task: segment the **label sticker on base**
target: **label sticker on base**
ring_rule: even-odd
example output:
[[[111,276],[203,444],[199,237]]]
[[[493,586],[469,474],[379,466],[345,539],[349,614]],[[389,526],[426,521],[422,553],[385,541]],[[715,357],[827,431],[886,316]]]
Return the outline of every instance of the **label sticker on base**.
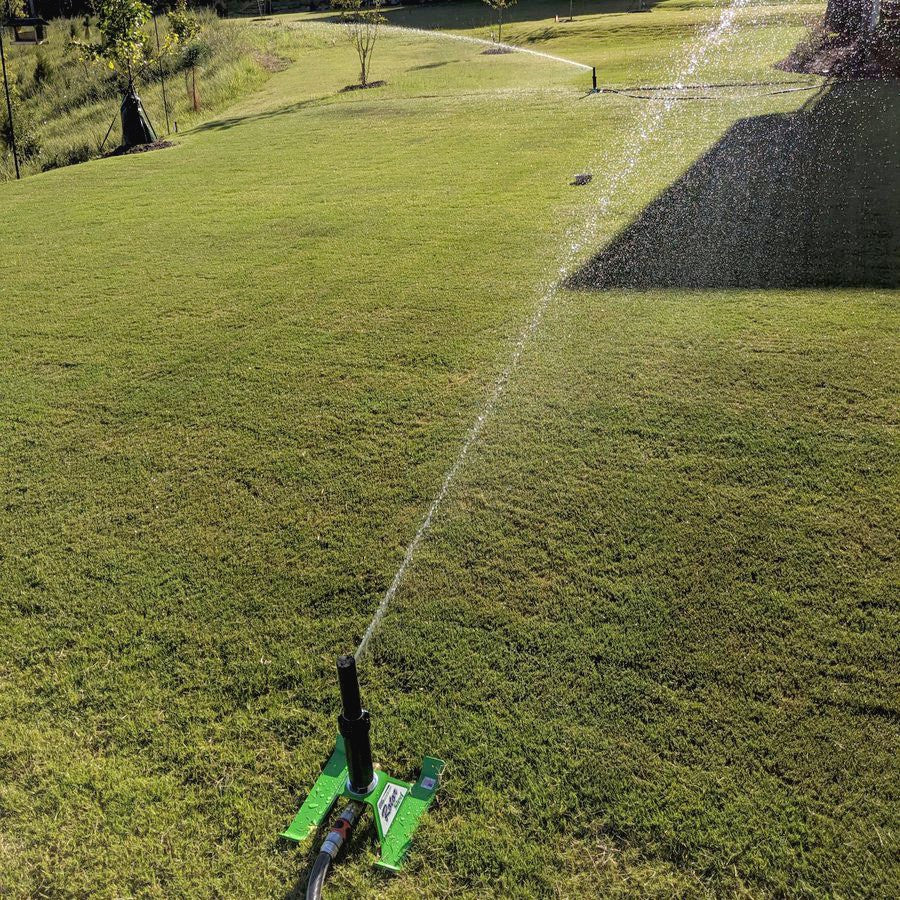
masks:
[[[391,783],[385,787],[377,803],[382,835],[386,836],[391,825],[403,800],[408,792],[408,788]]]

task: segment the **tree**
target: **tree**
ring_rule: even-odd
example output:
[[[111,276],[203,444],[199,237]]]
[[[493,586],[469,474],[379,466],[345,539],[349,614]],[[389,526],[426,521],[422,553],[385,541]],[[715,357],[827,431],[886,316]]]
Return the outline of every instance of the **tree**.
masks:
[[[188,9],[186,0],[178,0],[168,15],[171,42],[186,45],[192,41],[199,33],[201,29],[200,22],[195,13]]]
[[[152,17],[151,7],[140,0],[95,0],[94,9],[101,40],[95,43],[75,42],[85,55],[95,61],[105,64],[110,70],[127,79],[127,85],[131,87],[135,71],[149,61],[151,52],[148,37],[143,27]]]
[[[518,1],[516,0],[483,0],[488,6],[497,11],[498,17],[498,23],[497,42],[502,44],[502,30],[503,10],[512,6]]]
[[[100,34],[100,42],[73,42],[82,52],[84,56],[109,68],[118,80],[122,95],[121,116],[123,147],[129,147],[153,142],[158,138],[144,111],[134,86],[134,78],[153,60],[149,36],[143,27],[152,16],[151,8],[141,0],[94,0],[94,9]]]
[[[4,23],[16,18],[23,17],[26,11],[25,0],[0,0],[0,23]]]
[[[365,88],[369,83],[371,58],[381,25],[386,21],[381,12],[382,0],[375,0],[369,5],[364,5],[364,0],[339,0],[335,5],[341,10],[341,21],[345,26],[348,39],[358,54],[360,66],[360,85]]]
[[[196,40],[201,30],[200,22],[196,15],[187,8],[186,0],[179,0],[169,14],[169,34],[166,41],[166,50],[178,43],[184,47],[183,61],[187,93],[195,112],[201,108],[196,85],[196,67],[206,57],[208,48]]]

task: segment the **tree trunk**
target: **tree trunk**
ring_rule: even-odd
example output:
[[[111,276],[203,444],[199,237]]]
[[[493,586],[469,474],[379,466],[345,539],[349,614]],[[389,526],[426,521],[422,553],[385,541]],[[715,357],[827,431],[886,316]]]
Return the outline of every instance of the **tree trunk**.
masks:
[[[873,10],[876,0],[828,0],[826,15],[826,26],[828,30],[844,34],[863,34],[870,30],[873,19]]]
[[[502,43],[502,13],[503,8],[499,6],[498,11],[498,43]]]
[[[871,8],[869,16],[869,23],[868,25],[869,31],[873,32],[877,30],[881,20],[881,0],[871,0]]]

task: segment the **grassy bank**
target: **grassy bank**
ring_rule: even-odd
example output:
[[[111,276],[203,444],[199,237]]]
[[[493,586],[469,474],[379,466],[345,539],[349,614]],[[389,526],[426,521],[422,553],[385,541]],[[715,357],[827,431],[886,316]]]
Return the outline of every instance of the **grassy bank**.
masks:
[[[637,289],[592,278],[554,292],[501,401],[462,468],[378,634],[363,673],[379,761],[408,777],[426,752],[448,760],[447,780],[399,878],[373,871],[374,848],[360,838],[327,887],[330,897],[891,896],[897,895],[897,283],[897,152],[898,91],[873,82],[786,94],[756,82],[797,80],[772,68],[805,34],[795,7],[746,3],[716,45],[698,54],[722,4],[665,2],[640,15],[601,11],[563,30],[550,3],[521,2],[509,38],[553,32],[532,47],[593,63],[617,86],[738,83],[707,100],[644,100],[617,93],[585,97],[586,72],[546,60],[428,36],[384,34],[371,73],[387,87],[341,94],[356,77],[355,54],[321,18],[299,16],[258,25],[266,42],[290,24],[312,48],[245,100],[182,136],[174,149],[52,171],[0,189],[0,779],[0,896],[285,897],[309,865],[306,853],[277,841],[329,752],[335,731],[334,658],[361,637],[420,522],[547,288],[633,235],[660,275]],[[791,280],[790,210],[800,241],[827,241],[844,287]],[[764,286],[729,283],[743,252],[773,275]],[[683,245],[707,276],[703,285],[671,284]],[[673,216],[686,184],[716,216]],[[822,155],[788,180],[796,134]],[[418,25],[447,20],[450,5],[408,12]],[[572,174],[592,171],[588,188],[570,187]],[[755,213],[745,233],[727,217]]]
[[[97,40],[96,27],[86,30],[82,20],[56,19],[47,30],[47,42],[39,47],[6,43],[22,174],[30,174],[84,161],[116,148],[121,134],[118,111],[121,99],[115,78],[101,65],[85,61],[72,42]],[[162,57],[160,66],[153,65],[137,79],[138,90],[150,119],[161,138],[167,134],[162,82],[166,84],[170,129],[183,131],[259,88],[271,74],[294,60],[304,47],[300,35],[263,35],[245,23],[221,21],[209,12],[200,12],[202,29],[197,41],[202,49],[202,60],[194,72],[200,109],[194,110],[192,75],[185,62],[183,48],[177,48]],[[4,138],[0,133],[0,181],[15,177],[10,143]],[[159,17],[160,39],[165,42],[168,21]],[[155,34],[151,22],[146,31],[154,47]],[[112,122],[112,130],[102,150],[101,145]],[[7,121],[5,104],[0,120]]]

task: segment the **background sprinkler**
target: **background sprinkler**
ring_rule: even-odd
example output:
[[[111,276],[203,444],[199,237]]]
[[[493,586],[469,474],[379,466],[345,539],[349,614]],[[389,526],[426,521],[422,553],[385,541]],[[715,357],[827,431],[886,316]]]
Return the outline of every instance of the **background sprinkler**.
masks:
[[[439,778],[445,764],[437,758],[425,757],[418,780],[412,784],[397,779],[374,767],[370,739],[370,715],[362,706],[355,657],[349,655],[338,657],[337,668],[342,705],[338,720],[339,734],[332,754],[294,819],[281,836],[301,843],[318,829],[340,797],[349,802],[326,837],[310,874],[306,897],[319,898],[328,869],[367,805],[373,810],[380,856],[376,866],[394,871],[401,868],[419,820],[429,807],[439,786]]]

